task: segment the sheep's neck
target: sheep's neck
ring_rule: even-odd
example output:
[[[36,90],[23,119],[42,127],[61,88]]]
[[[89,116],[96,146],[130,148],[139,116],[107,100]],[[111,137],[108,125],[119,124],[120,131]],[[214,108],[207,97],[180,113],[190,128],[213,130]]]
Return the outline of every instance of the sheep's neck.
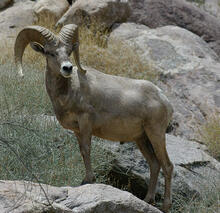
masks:
[[[68,91],[71,83],[69,78],[64,78],[63,77],[58,75],[53,75],[55,74],[51,73],[50,69],[47,69],[46,74],[46,88],[49,96],[54,107],[63,106],[65,106],[68,99]]]
[[[71,85],[71,78],[64,78],[61,76],[56,76],[52,73],[50,69],[47,69],[46,74],[46,87],[47,91],[52,103],[55,113],[56,116],[61,125],[65,128],[70,129],[74,131],[78,131],[79,127],[78,124],[77,113],[82,110],[82,105],[81,107],[77,104],[80,103],[80,96],[77,88],[74,90]]]

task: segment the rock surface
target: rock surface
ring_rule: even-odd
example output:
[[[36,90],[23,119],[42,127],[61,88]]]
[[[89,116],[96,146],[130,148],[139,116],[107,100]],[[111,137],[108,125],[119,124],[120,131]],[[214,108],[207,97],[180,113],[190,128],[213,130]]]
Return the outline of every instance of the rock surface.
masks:
[[[89,184],[82,186],[73,188],[71,187],[55,187],[43,184],[41,185],[34,183],[22,181],[0,181],[0,205],[1,213],[19,213],[30,212],[41,213],[45,212],[68,213],[93,213],[91,212],[100,213],[161,213],[160,211],[141,200],[140,200],[128,192],[122,191],[113,187],[101,184]]]
[[[57,26],[66,24],[73,23],[80,25],[85,21],[85,19],[89,22],[93,20],[94,20],[100,23],[105,27],[109,28],[110,27],[115,23],[117,22],[121,23],[126,21],[130,14],[130,8],[128,3],[127,0],[117,0],[119,1],[111,0],[95,0],[91,1],[83,0],[77,0],[70,8],[57,23]]]
[[[203,7],[205,11],[214,16],[218,18],[220,18],[220,4],[219,0],[205,0],[204,6]]]
[[[120,39],[135,47],[137,52],[144,61],[150,61],[160,72],[160,77],[157,83],[160,88],[163,89],[174,107],[175,114],[174,112],[173,120],[176,125],[174,134],[190,139],[194,139],[194,128],[203,123],[205,119],[206,115],[210,114],[213,110],[220,112],[220,71],[219,73],[220,63],[218,63],[218,57],[214,51],[198,36],[186,30],[176,26],[167,26],[154,29],[151,29],[143,25],[139,25],[132,23],[124,23],[117,27],[111,34],[110,39]]]
[[[172,189],[173,187],[173,199],[179,195],[187,195],[188,198],[200,194],[204,190],[213,188],[216,184],[220,184],[220,163],[214,159],[205,152],[206,147],[205,146],[192,141],[184,140],[178,137],[168,135],[166,136],[167,150],[170,158],[174,165],[174,171]],[[117,143],[113,143],[104,141],[101,141],[101,146],[115,155],[115,159],[113,163],[113,168],[111,172],[116,179],[115,182],[123,184],[130,184],[131,192],[140,198],[144,198],[147,190],[147,186],[149,182],[149,167],[141,153],[133,143],[129,143],[121,145]],[[161,172],[159,176],[159,181],[157,191],[157,196],[160,198],[164,191],[164,179]]]
[[[220,20],[217,18],[207,13],[201,9],[195,6],[190,3],[183,0],[130,0],[130,4],[132,9],[132,14],[130,18],[130,21],[148,26],[154,28],[169,25],[174,25],[179,26],[188,30],[202,37],[205,41],[209,43],[210,47],[220,56]]]
[[[1,41],[0,43],[6,43],[3,41],[7,39],[7,43],[10,40],[13,44],[17,33],[17,32],[25,26],[33,24],[34,20],[33,5],[36,4],[32,1],[28,0],[17,0],[12,6],[2,11],[0,11],[0,35]]]
[[[69,4],[67,0],[38,0],[34,6],[34,12],[38,19],[45,18],[51,17],[50,18],[50,19],[56,21],[61,18],[64,13],[68,10],[69,6]]]
[[[3,9],[12,3],[13,3],[13,0],[1,0],[0,3],[0,9]]]
[[[219,0],[198,0],[200,1],[196,0],[185,0],[193,4],[203,10],[211,15],[212,15],[219,18],[220,16],[220,4]]]

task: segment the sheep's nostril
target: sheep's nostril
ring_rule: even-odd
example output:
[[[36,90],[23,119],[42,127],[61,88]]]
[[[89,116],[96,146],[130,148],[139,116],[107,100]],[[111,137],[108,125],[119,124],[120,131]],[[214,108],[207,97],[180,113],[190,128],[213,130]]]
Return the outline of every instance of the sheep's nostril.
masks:
[[[63,65],[63,70],[66,72],[71,72],[72,70],[72,65],[68,65],[68,67],[66,64],[64,67]]]

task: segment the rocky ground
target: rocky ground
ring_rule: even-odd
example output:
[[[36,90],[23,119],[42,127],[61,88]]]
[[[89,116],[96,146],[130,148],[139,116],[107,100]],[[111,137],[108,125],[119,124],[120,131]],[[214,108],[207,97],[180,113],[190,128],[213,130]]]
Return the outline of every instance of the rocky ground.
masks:
[[[106,213],[124,213],[122,212],[131,213],[160,213],[160,211],[145,202],[140,200],[128,192],[119,190],[113,187],[101,184],[89,184],[84,186],[72,188],[70,187],[57,187],[41,184],[41,185],[29,182],[21,181],[0,181],[0,207],[2,213],[12,213],[33,212],[38,213],[43,212],[70,213],[83,213],[87,212]]]

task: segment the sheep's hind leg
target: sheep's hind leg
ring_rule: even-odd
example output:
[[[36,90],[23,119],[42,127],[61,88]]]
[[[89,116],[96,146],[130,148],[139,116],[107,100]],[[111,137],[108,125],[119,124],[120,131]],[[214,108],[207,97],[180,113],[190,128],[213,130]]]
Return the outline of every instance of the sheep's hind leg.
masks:
[[[152,204],[156,203],[155,202],[155,199],[156,187],[159,173],[160,169],[160,165],[156,157],[151,144],[147,136],[145,136],[142,138],[137,140],[136,143],[138,147],[142,153],[149,165],[150,169],[150,178],[147,195],[146,196],[144,200],[149,203]]]
[[[163,129],[159,126],[146,126],[145,129],[145,131],[151,143],[154,150],[154,152],[162,168],[164,174],[165,180],[165,189],[163,207],[162,206],[163,210],[166,213],[168,213],[170,208],[171,208],[172,203],[171,194],[171,184],[173,168],[173,165],[170,160],[166,149],[165,136],[165,128]]]

